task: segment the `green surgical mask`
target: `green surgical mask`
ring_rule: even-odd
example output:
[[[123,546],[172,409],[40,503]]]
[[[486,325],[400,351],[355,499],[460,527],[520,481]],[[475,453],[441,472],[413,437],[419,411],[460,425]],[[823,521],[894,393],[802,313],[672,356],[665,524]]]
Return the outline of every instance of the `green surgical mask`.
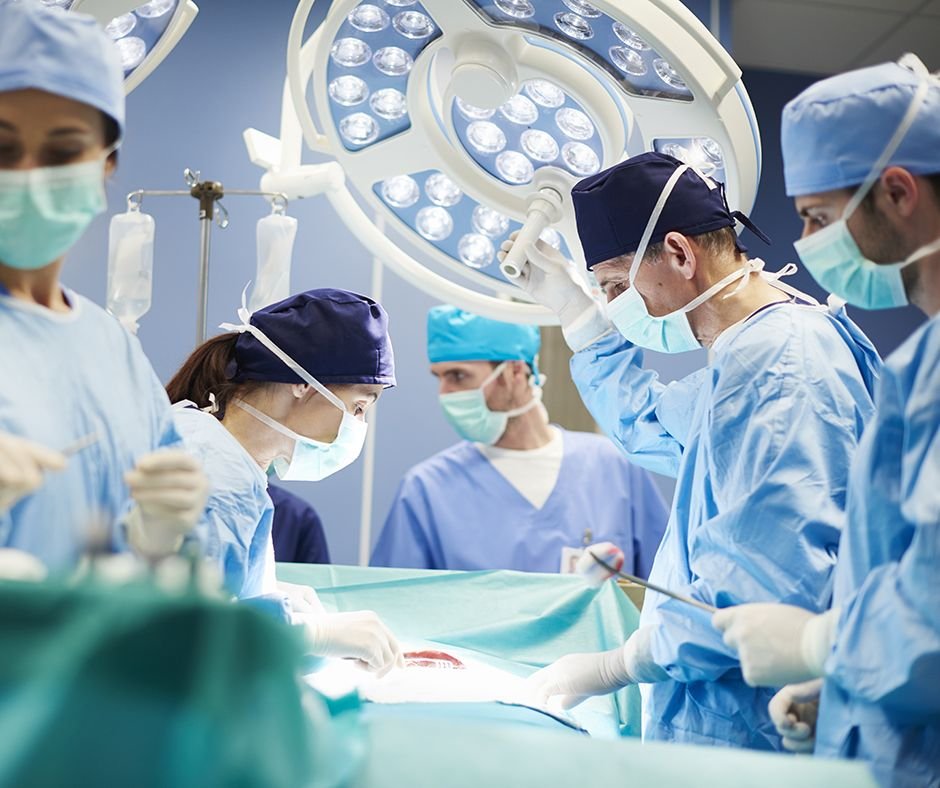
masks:
[[[508,362],[501,362],[477,389],[439,395],[439,400],[447,420],[463,439],[489,445],[496,443],[505,432],[509,419],[522,414],[537,406],[541,399],[541,388],[536,386],[533,391],[533,399],[525,405],[510,411],[491,411],[486,404],[485,391],[486,386],[493,382]]]
[[[97,160],[68,165],[18,170],[0,170],[0,263],[21,270],[37,270],[57,260],[69,250],[85,231],[92,220],[105,209],[104,166],[109,151]]]

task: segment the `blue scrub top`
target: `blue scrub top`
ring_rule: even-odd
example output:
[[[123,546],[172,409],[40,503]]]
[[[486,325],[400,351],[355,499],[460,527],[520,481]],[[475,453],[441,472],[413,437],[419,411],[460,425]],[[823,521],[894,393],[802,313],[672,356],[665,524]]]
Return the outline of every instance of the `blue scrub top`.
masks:
[[[325,534],[321,520],[313,506],[301,497],[277,485],[269,484],[268,493],[274,505],[273,525],[272,530],[276,562],[330,564],[330,556]]]
[[[869,762],[881,786],[940,786],[940,317],[934,317],[888,358],[877,392],[875,421],[866,429],[853,466],[848,499],[847,522],[835,574],[834,605],[841,607],[835,646],[826,664],[826,674],[817,727],[816,754],[825,757],[858,758]]]
[[[710,366],[665,387],[653,371],[642,369],[643,353],[613,331],[571,359],[572,375],[587,406],[598,422],[637,464],[678,478],[670,520],[650,576],[653,582],[718,607],[747,602],[785,602],[819,612],[830,607],[831,577],[843,522],[849,463],[865,425],[873,415],[872,392],[881,363],[872,345],[842,311],[783,301],[724,331],[713,347]],[[651,628],[651,658],[669,674],[668,681],[640,686],[644,697],[644,737],[650,739],[779,750],[782,745],[766,709],[774,690],[746,686],[735,653],[726,645],[706,614],[648,590],[640,623]]]
[[[66,470],[46,474],[42,487],[0,515],[0,546],[16,548],[34,554],[52,570],[69,570],[87,546],[91,531],[102,526],[113,550],[126,549],[123,529],[119,526],[132,504],[123,475],[134,467],[141,456],[163,447],[180,447],[179,437],[173,425],[168,399],[137,339],[126,331],[115,318],[90,301],[70,291],[63,291],[72,309],[62,314],[12,297],[0,290],[0,430],[60,450],[90,433],[97,433],[98,441],[69,458]]]
[[[536,508],[495,468],[473,443],[462,441],[412,468],[403,479],[370,560],[373,566],[466,570],[505,569],[558,573],[564,547],[582,548],[587,531],[589,542],[612,541],[624,550],[628,571],[646,577],[665,526],[667,510],[650,475],[630,464],[604,436],[562,430],[563,456],[556,485],[541,508]]]

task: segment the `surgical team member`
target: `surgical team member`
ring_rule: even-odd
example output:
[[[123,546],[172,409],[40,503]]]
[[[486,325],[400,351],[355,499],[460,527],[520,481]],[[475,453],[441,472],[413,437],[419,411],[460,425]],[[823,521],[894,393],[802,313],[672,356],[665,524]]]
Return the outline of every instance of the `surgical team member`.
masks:
[[[276,562],[330,564],[330,559],[328,545],[321,519],[312,505],[296,494],[278,485],[269,484],[267,489],[274,507],[272,527],[272,536]]]
[[[787,601],[819,612],[829,607],[833,564],[843,521],[849,460],[873,411],[872,392],[880,362],[871,344],[840,308],[820,306],[762,270],[762,261],[748,259],[733,230],[739,214],[730,212],[720,185],[669,156],[646,152],[576,185],[572,197],[585,258],[608,298],[607,316],[574,281],[569,265],[543,244],[530,253],[524,286],[538,300],[559,311],[566,338],[573,347],[572,374],[593,415],[637,463],[678,477],[669,524],[650,576],[651,581],[714,606],[757,600]],[[722,641],[707,613],[648,591],[639,628],[622,647],[606,653],[571,655],[536,673],[531,682],[541,696],[565,695],[568,703],[642,681],[644,738],[776,750],[782,743],[766,709],[773,692],[746,685],[735,652]],[[712,350],[709,366],[667,387],[642,366],[642,346],[673,353],[702,346]]]
[[[267,469],[272,466],[280,479],[318,481],[353,463],[361,453],[367,430],[365,415],[385,389],[395,385],[393,353],[384,309],[371,299],[345,290],[319,289],[300,293],[250,314],[243,304],[239,325],[222,325],[232,331],[207,340],[191,354],[166,388],[175,406],[176,425],[190,451],[202,460],[211,485],[206,517],[194,533],[206,555],[219,563],[227,589],[240,598],[280,597],[286,589],[293,622],[305,625],[310,654],[358,658],[379,672],[389,669],[401,659],[397,641],[372,611],[326,614],[315,600],[299,598],[296,586],[278,586],[272,535],[273,505],[267,491]]]
[[[428,354],[432,374],[439,379],[440,401],[445,416],[463,440],[412,468],[401,483],[372,556],[372,565],[464,570],[505,569],[546,572],[569,571],[584,545],[600,538],[623,546],[629,572],[646,577],[665,527],[667,512],[650,474],[631,465],[608,439],[598,435],[563,430],[551,424],[541,400],[541,381],[536,362],[541,340],[537,327],[511,324],[480,317],[450,305],[431,308],[427,323]]]
[[[940,83],[917,62],[907,59],[843,74],[812,85],[784,108],[782,136],[786,187],[804,221],[803,239],[796,244],[801,259],[821,284],[861,308],[882,309],[913,303],[930,319],[887,359],[876,397],[877,416],[865,432],[853,464],[848,494],[847,521],[835,574],[833,610],[820,615],[792,606],[750,605],[725,610],[714,616],[729,643],[738,649],[746,676],[752,683],[775,685],[825,676],[825,680],[781,689],[770,709],[789,749],[812,751],[816,710],[815,754],[868,760],[882,786],[940,786],[940,399]],[[846,129],[866,129],[864,134],[847,134]]]
[[[29,2],[0,2],[0,371],[0,545],[37,556],[52,572],[69,570],[89,543],[117,551],[129,546],[151,557],[174,552],[202,514],[207,485],[197,461],[181,450],[167,398],[137,340],[95,304],[62,285],[63,258],[106,204],[104,180],[114,169],[124,124],[123,72],[113,43],[90,17]]]

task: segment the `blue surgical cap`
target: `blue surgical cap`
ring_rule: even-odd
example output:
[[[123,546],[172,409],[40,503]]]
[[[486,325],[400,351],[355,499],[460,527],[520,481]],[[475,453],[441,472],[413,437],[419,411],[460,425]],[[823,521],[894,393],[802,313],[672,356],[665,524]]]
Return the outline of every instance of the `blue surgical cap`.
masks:
[[[782,118],[781,141],[783,154],[786,194],[792,197],[857,186],[863,182],[900,124],[922,79],[908,68],[895,63],[888,63],[840,74],[813,84],[785,106]],[[940,84],[934,81],[911,127],[886,166],[901,166],[916,175],[940,174]]]
[[[515,360],[527,362],[534,374],[538,376],[537,357],[540,347],[540,332],[535,326],[506,323],[482,317],[449,305],[434,306],[428,313],[427,326],[428,356],[430,363],[457,361],[491,361],[496,362]]]
[[[45,6],[36,0],[0,0],[0,93],[24,89],[36,89],[71,99],[95,107],[114,120],[117,125],[119,138],[123,135],[125,119],[125,97],[122,68],[116,46],[92,17]]]
[[[579,182],[572,190],[572,199],[578,230],[588,269],[607,260],[636,251],[664,186],[682,162],[666,154],[648,152],[634,157]],[[650,239],[650,245],[662,242],[668,232],[674,231],[693,236],[732,226],[738,219],[768,243],[767,239],[741,212],[729,210],[722,183],[712,188],[691,168],[680,176],[664,207]],[[740,243],[736,242],[740,251],[747,251]]]
[[[388,332],[388,317],[383,307],[368,297],[339,289],[315,289],[298,294],[254,312],[249,319],[269,340],[323,384],[378,384],[388,387],[395,386],[393,350]],[[225,373],[232,382],[253,381],[284,383],[301,383],[305,382],[249,332],[238,335],[234,358]]]

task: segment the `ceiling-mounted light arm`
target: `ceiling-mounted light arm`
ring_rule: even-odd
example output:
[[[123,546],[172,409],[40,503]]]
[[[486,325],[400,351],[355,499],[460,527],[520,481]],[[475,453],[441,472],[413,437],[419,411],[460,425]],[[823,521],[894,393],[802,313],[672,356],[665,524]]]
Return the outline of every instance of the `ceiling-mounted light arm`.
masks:
[[[315,0],[300,0],[294,14],[289,34],[287,54],[287,82],[292,100],[294,114],[299,122],[308,146],[315,150],[323,150],[328,148],[329,144],[328,138],[317,129],[305,99],[305,89],[312,72],[312,58],[305,64],[304,52],[307,48],[304,44],[303,35]],[[319,28],[307,43],[311,46],[308,51],[312,54],[316,47],[316,37],[320,33]]]

